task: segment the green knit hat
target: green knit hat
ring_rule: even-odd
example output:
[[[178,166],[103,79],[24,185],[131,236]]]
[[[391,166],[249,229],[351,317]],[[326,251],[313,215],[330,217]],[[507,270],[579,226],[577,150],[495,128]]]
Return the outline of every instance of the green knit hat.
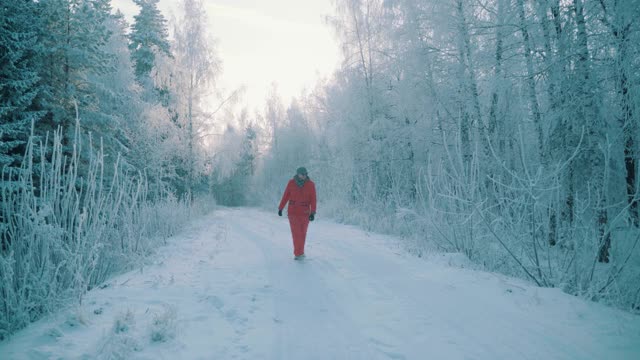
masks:
[[[296,171],[296,175],[301,174],[306,176],[307,175],[308,175],[307,169],[304,167],[299,167]]]

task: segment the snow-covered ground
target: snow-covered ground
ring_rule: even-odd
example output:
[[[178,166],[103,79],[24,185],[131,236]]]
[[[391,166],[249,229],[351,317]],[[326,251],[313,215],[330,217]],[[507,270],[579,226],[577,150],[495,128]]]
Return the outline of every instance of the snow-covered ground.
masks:
[[[39,321],[0,345],[0,359],[492,359],[640,359],[640,317],[581,300],[554,289],[536,288],[516,279],[448,265],[447,257],[435,255],[427,259],[414,258],[397,249],[393,239],[320,219],[310,224],[306,250],[308,258],[303,261],[292,261],[292,246],[286,217],[251,209],[221,209],[200,220],[158,252],[152,264],[114,278],[102,287],[88,293],[79,307]]]

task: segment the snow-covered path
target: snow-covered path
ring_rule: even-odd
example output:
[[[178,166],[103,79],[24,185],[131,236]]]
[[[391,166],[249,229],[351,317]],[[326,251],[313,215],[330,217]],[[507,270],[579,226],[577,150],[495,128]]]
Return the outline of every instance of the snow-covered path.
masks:
[[[153,264],[112,279],[104,288],[91,291],[85,298],[81,307],[37,322],[0,346],[0,359],[362,359],[640,359],[640,318],[566,295],[557,290],[532,287],[521,281],[493,274],[449,266],[438,255],[428,260],[416,258],[394,249],[393,239],[322,220],[311,223],[306,250],[308,258],[301,262],[292,260],[292,247],[286,218],[252,209],[221,209],[195,223],[190,229],[174,239],[155,256]]]

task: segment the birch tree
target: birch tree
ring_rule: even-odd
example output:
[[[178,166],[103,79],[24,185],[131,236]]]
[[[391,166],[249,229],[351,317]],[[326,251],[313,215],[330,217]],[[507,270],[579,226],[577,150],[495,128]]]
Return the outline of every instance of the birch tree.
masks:
[[[182,4],[182,17],[177,23],[174,31],[175,35],[175,54],[178,83],[176,91],[180,94],[180,116],[185,127],[186,153],[187,192],[193,196],[193,189],[195,178],[203,171],[202,162],[198,163],[198,154],[202,153],[203,145],[201,135],[207,132],[207,115],[203,109],[204,101],[212,96],[216,77],[219,73],[221,64],[215,52],[214,42],[207,31],[207,18],[203,2],[199,0],[185,0]]]

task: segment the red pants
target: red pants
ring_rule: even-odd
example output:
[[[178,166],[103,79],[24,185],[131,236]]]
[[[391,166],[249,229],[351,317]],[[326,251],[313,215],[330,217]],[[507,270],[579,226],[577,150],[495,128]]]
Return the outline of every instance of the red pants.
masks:
[[[293,237],[294,255],[297,256],[304,254],[304,248],[307,230],[309,223],[309,215],[288,215],[292,236]]]

